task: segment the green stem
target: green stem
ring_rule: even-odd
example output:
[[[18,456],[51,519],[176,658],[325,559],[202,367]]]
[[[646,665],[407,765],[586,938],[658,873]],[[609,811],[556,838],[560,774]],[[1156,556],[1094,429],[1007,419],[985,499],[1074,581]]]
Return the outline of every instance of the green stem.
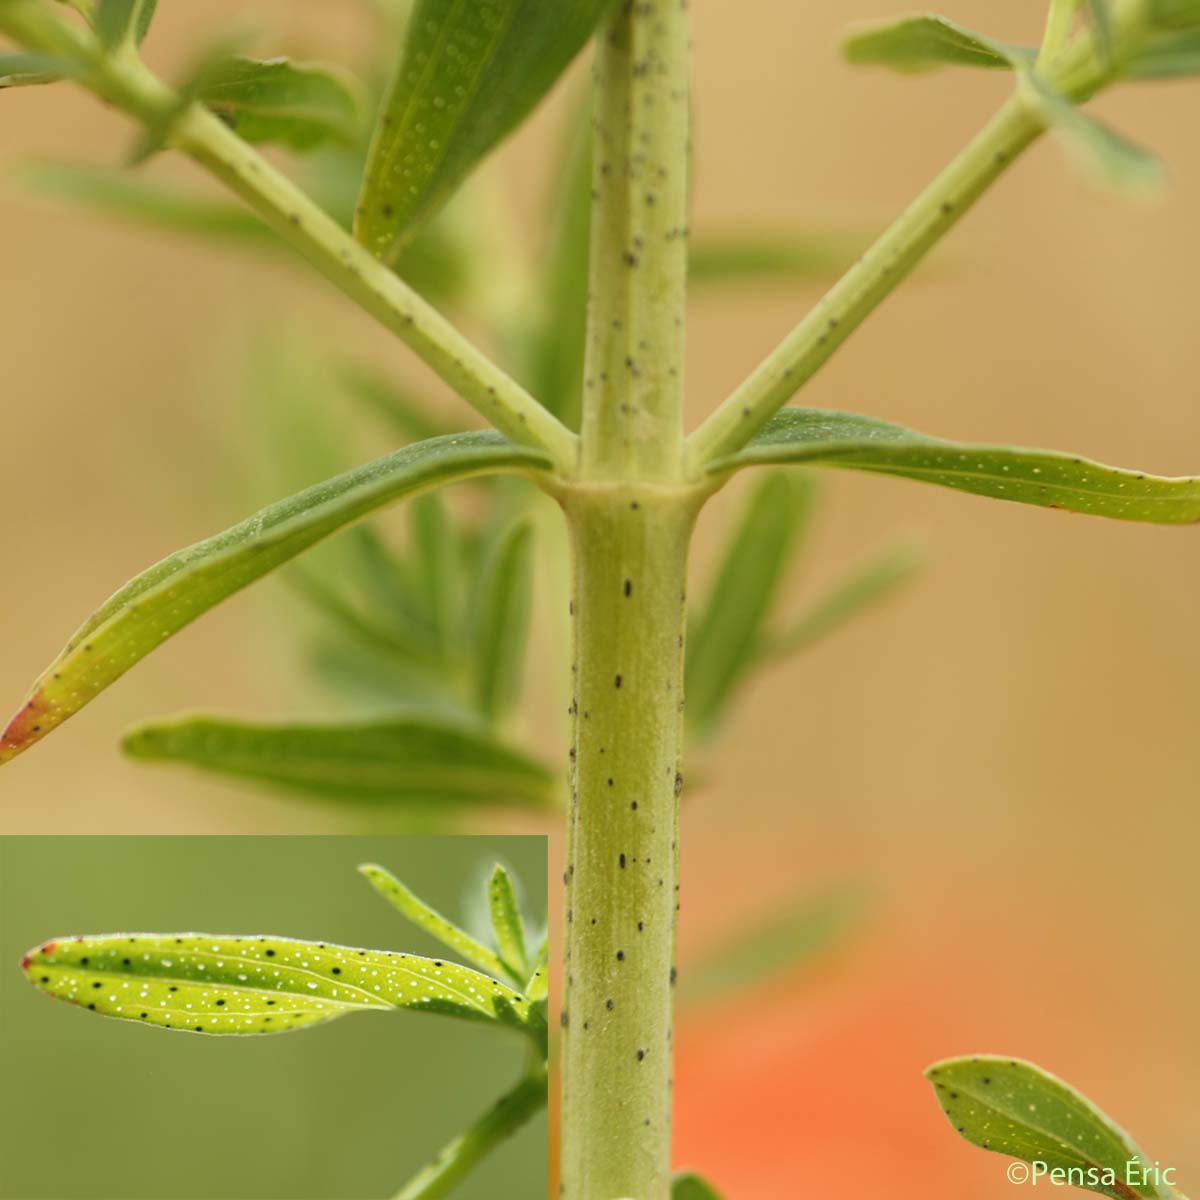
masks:
[[[590,261],[590,301],[582,424],[582,477],[593,480],[630,478],[679,480],[683,466],[683,359],[687,245],[689,82],[689,24],[687,6],[679,0],[642,0],[620,4],[599,37],[595,67],[593,186]]]
[[[1045,118],[1017,92],[851,269],[834,286],[816,307],[688,439],[687,457],[690,478],[701,477],[709,463],[744,446],[817,371],[1035,139],[1045,130]],[[1048,80],[1074,101],[1084,100],[1113,76],[1113,68],[1098,51],[1095,35],[1086,33],[1076,38],[1057,59]],[[1137,39],[1145,20],[1145,0],[1128,0],[1114,12],[1114,25],[1123,40]]]
[[[476,1164],[545,1106],[547,1097],[547,1080],[544,1068],[534,1068],[517,1086],[503,1096],[466,1131],[443,1147],[433,1161],[417,1173],[395,1196],[393,1200],[435,1200],[446,1195]]]
[[[689,439],[689,465],[698,476],[712,460],[740,449],[806,383],[1001,174],[1042,132],[1043,125],[1019,98],[1010,98],[981,132],[827,294],[807,316]]]
[[[324,276],[403,341],[475,409],[511,439],[546,450],[561,472],[573,470],[577,455],[577,437],[386,266],[376,259],[288,178],[202,106],[179,107],[178,96],[131,55],[107,56],[94,36],[30,0],[6,0],[0,7],[0,30],[27,47],[89,64],[89,71],[77,81],[151,129],[169,124],[169,141],[216,176]]]
[[[673,957],[677,899],[678,796],[682,783],[683,653],[687,548],[701,497],[695,490],[631,485],[570,488],[563,501],[572,536],[574,664],[572,781],[566,872],[561,1194],[574,1200],[666,1200],[669,1190]]]

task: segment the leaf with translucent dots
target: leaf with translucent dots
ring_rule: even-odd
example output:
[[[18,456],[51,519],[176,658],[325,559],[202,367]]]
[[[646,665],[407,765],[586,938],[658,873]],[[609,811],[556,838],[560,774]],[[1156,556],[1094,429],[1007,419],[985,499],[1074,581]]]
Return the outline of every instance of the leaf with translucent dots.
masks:
[[[460,956],[473,962],[484,970],[499,977],[508,974],[507,969],[496,953],[450,921],[417,896],[397,878],[383,867],[376,864],[362,864],[358,868],[379,894],[389,901],[397,910],[415,925],[437,939]]]
[[[0,736],[0,764],[9,761],[74,714],[175,633],[227,598],[329,536],[389,503],[431,487],[492,472],[533,472],[546,466],[546,459],[536,451],[512,444],[497,433],[487,432],[440,437],[416,444],[291,496],[217,535],[171,555],[126,584],[84,624],[35,685],[30,696]]]
[[[496,864],[489,880],[488,895],[493,927],[501,957],[508,971],[514,978],[523,979],[528,975],[527,953],[524,927],[512,878],[502,865]]]
[[[532,111],[613,6],[612,0],[464,0],[416,0],[398,55],[397,66],[380,112],[368,158],[356,219],[356,236],[374,255],[393,263],[407,237],[452,194],[476,165]]]
[[[405,954],[270,937],[199,934],[140,934],[76,937],[46,942],[25,956],[21,965],[29,981],[50,995],[104,1015],[172,1029],[226,1035],[279,1033],[327,1021],[352,1011],[406,1009],[429,1011],[471,1020],[496,1021],[528,1030],[541,1019],[531,1018],[529,1001],[506,985],[458,964]]]
[[[1155,1162],[1146,1158],[1125,1132],[1073,1088],[1031,1063],[1013,1059],[982,1056],[945,1060],[928,1067],[926,1075],[949,1122],[965,1140],[984,1149],[1023,1160],[1031,1166],[1023,1178],[1010,1176],[1014,1181],[1051,1187],[1071,1184],[1119,1200],[1183,1200],[1162,1177]]]
[[[1180,524],[1200,522],[1200,477],[1164,477],[1106,466],[1084,458],[1058,452],[955,442],[920,434],[877,419],[844,412],[785,407],[743,449],[714,461],[708,470],[718,474],[748,466],[791,463],[847,469],[901,477],[999,499],[1115,519],[1164,524]]]

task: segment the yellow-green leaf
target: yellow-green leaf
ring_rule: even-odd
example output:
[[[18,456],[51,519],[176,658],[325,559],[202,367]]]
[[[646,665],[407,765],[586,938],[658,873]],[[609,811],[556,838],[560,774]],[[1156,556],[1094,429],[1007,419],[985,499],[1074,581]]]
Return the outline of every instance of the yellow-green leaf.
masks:
[[[1170,1178],[1163,1180],[1156,1163],[1146,1158],[1126,1133],[1090,1102],[1064,1082],[1031,1063],[1013,1059],[982,1057],[948,1059],[930,1066],[925,1073],[950,1124],[966,1140],[979,1147],[1025,1161],[1031,1168],[1014,1181],[1049,1187],[1069,1184],[1091,1190],[1116,1200],[1169,1200],[1177,1196]]]
[[[100,1014],[183,1031],[233,1035],[278,1033],[327,1021],[358,1010],[416,1009],[470,1019],[525,1025],[529,1020],[529,1001],[503,983],[453,963],[406,954],[260,936],[137,933],[64,938],[46,942],[23,958],[22,967],[30,982],[51,995]]]

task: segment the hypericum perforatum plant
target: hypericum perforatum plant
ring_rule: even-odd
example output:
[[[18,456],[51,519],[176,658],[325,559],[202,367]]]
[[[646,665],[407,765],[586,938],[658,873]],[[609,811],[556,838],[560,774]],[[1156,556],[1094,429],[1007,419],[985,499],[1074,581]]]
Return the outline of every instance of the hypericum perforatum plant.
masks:
[[[234,192],[283,241],[411,348],[495,429],[430,438],[294,496],[137,576],[86,623],[42,678],[0,741],[0,760],[13,758],[70,716],[166,639],[225,598],[389,502],[458,480],[509,473],[530,480],[561,504],[572,546],[572,739],[566,876],[561,1194],[579,1200],[665,1200],[670,1187],[671,1020],[686,681],[704,698],[701,720],[716,713],[736,671],[685,674],[686,571],[692,527],[705,503],[744,468],[800,463],[898,476],[1000,499],[1126,520],[1173,524],[1200,521],[1200,481],[1114,469],[1071,455],[944,441],[863,416],[785,406],[878,305],[1042,132],[1056,131],[1080,161],[1122,189],[1157,186],[1158,161],[1081,109],[1094,93],[1121,79],[1175,77],[1200,71],[1200,3],[1188,0],[1053,0],[1040,48],[1009,46],[928,15],[865,31],[848,41],[849,58],[913,72],[951,64],[1011,71],[1016,87],[998,113],[776,348],[697,429],[685,434],[682,421],[684,314],[687,279],[690,14],[686,0],[478,0],[452,5],[416,0],[374,123],[351,230],[340,224],[249,144],[277,140],[298,149],[344,129],[354,90],[318,69],[206,53],[186,80],[171,88],[144,65],[136,49],[155,7],[149,0],[80,0],[81,24],[43,0],[0,0],[0,26],[24,51],[4,69],[12,82],[69,77],[132,117],[142,131],[138,157],[168,146],[188,155]],[[590,184],[583,191],[590,249],[582,359],[570,353],[581,278],[566,259],[550,311],[524,314],[543,336],[537,371],[518,363],[526,388],[454,328],[403,279],[405,258],[474,165],[524,118],[593,32],[596,36]],[[330,765],[378,755],[391,766],[406,759],[404,732],[373,727],[342,730],[334,747],[319,730],[249,731],[228,757],[246,765],[265,747],[297,777],[318,781]],[[743,599],[731,584],[696,632],[737,667],[762,650],[739,642],[748,622],[722,621]],[[1010,1152],[1034,1142],[978,1135],[973,1107],[959,1123],[964,1136]],[[1033,1077],[1017,1066],[1005,1085],[1014,1096]],[[1145,1183],[1116,1196],[1170,1194]],[[707,1187],[689,1176],[676,1185],[679,1196]],[[1037,1136],[1063,1141],[1062,1126],[1046,1123]],[[154,195],[143,197],[150,215],[163,215]],[[447,564],[425,560],[431,581]],[[984,1112],[989,1130],[1010,1119]]]

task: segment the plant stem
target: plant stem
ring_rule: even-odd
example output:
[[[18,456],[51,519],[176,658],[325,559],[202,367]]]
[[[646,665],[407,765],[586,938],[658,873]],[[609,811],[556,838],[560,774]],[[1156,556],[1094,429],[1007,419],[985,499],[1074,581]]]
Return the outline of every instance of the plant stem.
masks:
[[[478,412],[514,441],[545,449],[561,472],[573,469],[577,455],[577,437],[386,266],[376,259],[288,178],[202,106],[181,106],[178,96],[132,55],[108,56],[93,35],[30,0],[6,0],[0,6],[0,30],[27,47],[89,64],[90,70],[77,81],[150,128],[168,127],[168,140],[220,179],[327,279],[400,338]]]
[[[681,479],[683,464],[683,353],[686,292],[690,25],[685,0],[640,0],[620,5],[599,36],[595,65],[593,188],[590,259],[590,302],[583,402],[581,476],[590,479]]]
[[[1011,97],[966,149],[944,170],[786,338],[692,435],[688,446],[690,468],[697,476],[714,460],[739,449],[803,386],[1017,157],[1042,132],[1043,125],[1018,97]]]
[[[446,1195],[479,1161],[545,1106],[547,1095],[547,1080],[544,1068],[539,1066],[531,1071],[510,1091],[504,1095],[466,1131],[443,1147],[433,1161],[417,1173],[395,1196],[393,1200],[435,1200]]]
[[[985,127],[822,299],[815,308],[687,440],[688,476],[697,479],[714,460],[740,449],[805,384],[1011,164],[1045,129],[1045,118],[1018,93],[1007,100]],[[1058,56],[1047,79],[1073,101],[1083,101],[1113,76],[1113,66],[1099,53],[1095,34],[1085,31]],[[1129,0],[1114,11],[1114,26],[1123,41],[1137,39],[1145,22],[1145,0]]]
[[[688,543],[700,496],[694,490],[628,485],[573,487],[564,498],[573,547],[574,733],[566,874],[561,1194],[574,1200],[666,1200],[669,1190],[673,959],[677,898],[678,795],[682,784],[683,641]]]

